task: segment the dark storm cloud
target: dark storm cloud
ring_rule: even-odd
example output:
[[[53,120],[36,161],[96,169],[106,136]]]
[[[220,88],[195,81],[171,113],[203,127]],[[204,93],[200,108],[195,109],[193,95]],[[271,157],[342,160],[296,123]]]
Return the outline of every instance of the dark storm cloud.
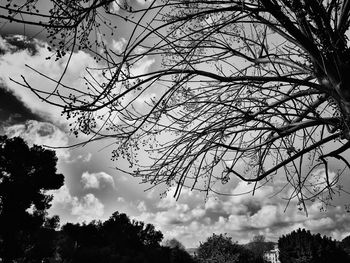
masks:
[[[261,210],[262,206],[262,204],[255,200],[249,200],[248,198],[248,201],[244,203],[245,207],[246,207],[246,211],[244,211],[244,215],[245,213],[250,215],[251,216],[252,216],[257,213],[257,212]]]
[[[38,48],[40,47],[44,47],[44,45],[40,44],[38,41],[34,40],[22,35],[1,35],[5,43],[6,48],[2,47],[0,47],[0,55],[3,55],[8,52],[13,53],[13,52],[17,52],[22,50],[26,50],[32,57],[38,53]]]
[[[32,113],[14,94],[5,88],[4,84],[0,82],[0,126],[11,125],[24,122],[27,120],[34,120],[41,121],[42,119],[37,115]]]
[[[36,120],[41,122],[42,118],[35,114],[27,107],[23,103],[19,98],[14,95],[14,93],[7,89],[6,84],[4,84],[4,80],[0,78],[0,126],[11,125],[24,122],[27,120]],[[2,41],[0,47],[0,57],[4,55],[9,53],[13,53],[21,50],[25,50],[32,56],[38,53],[38,49],[41,45],[38,41],[32,40],[28,40],[28,38],[20,35],[8,35],[6,36],[0,36]]]

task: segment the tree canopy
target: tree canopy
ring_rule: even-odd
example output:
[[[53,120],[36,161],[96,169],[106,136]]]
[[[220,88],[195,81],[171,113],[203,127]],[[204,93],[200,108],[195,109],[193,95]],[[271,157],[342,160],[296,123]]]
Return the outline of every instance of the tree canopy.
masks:
[[[170,186],[177,185],[175,196],[179,196],[183,187],[210,192],[221,192],[218,183],[227,183],[233,176],[248,182],[267,182],[277,175],[285,177],[285,184],[294,187],[289,199],[297,198],[301,204],[316,198],[329,198],[340,176],[350,165],[344,154],[350,146],[350,80],[348,72],[350,68],[348,36],[350,17],[350,0],[254,0],[188,1],[168,0],[148,1],[146,6],[133,5],[127,1],[50,1],[53,6],[47,15],[35,5],[39,2],[26,0],[24,5],[28,10],[14,6],[13,0],[5,7],[11,14],[2,18],[21,23],[39,19],[49,31],[52,52],[58,59],[69,53],[68,63],[74,50],[84,49],[94,55],[101,68],[88,68],[85,87],[71,87],[62,82],[62,78],[55,80],[56,88],[53,92],[32,86],[24,79],[16,82],[30,89],[47,102],[62,108],[64,114],[72,120],[72,132],[91,135],[91,141],[109,137],[115,141],[112,159],[124,158],[129,161],[132,171],[126,171],[155,185],[164,183]],[[118,35],[118,25],[133,27],[122,51],[117,52],[108,47],[104,37],[108,34]],[[135,69],[147,59],[156,63],[145,72]],[[334,177],[329,174],[331,159],[339,169]],[[149,154],[149,158],[138,158],[140,152]],[[15,19],[22,14],[29,20]]]
[[[275,243],[266,241],[265,236],[261,235],[255,235],[252,239],[247,245],[246,247],[250,250],[255,254],[256,258],[261,260],[261,262],[264,262],[264,254],[274,248],[274,244]]]
[[[29,147],[21,138],[17,137],[10,139],[5,136],[0,136],[0,245],[0,257],[6,262],[10,262],[17,258],[23,257],[40,259],[50,255],[54,250],[48,248],[50,241],[50,236],[57,226],[59,221],[58,217],[49,218],[46,211],[51,205],[52,196],[46,193],[47,190],[52,190],[59,189],[63,184],[64,177],[56,171],[57,158],[54,151],[48,150],[38,146]],[[42,243],[35,240],[46,240]]]
[[[280,259],[281,263],[297,262],[304,263],[311,263],[315,262],[320,263],[343,262],[349,262],[349,255],[345,253],[339,244],[334,240],[328,237],[324,236],[323,237],[319,234],[314,235],[304,229],[299,229],[290,233],[279,238],[278,242],[278,246],[280,255]]]
[[[194,261],[190,255],[185,251],[177,248],[163,247],[160,245],[163,235],[160,231],[155,230],[154,226],[150,224],[146,224],[140,221],[130,220],[126,214],[115,212],[106,222],[94,221],[89,223],[77,224],[68,223],[62,227],[57,240],[57,257],[59,260],[53,262],[67,262],[78,263],[82,262],[86,263],[113,262],[140,262],[149,263],[147,262],[193,263]]]
[[[234,263],[238,262],[242,263],[247,262],[260,262],[256,261],[253,253],[245,248],[243,246],[233,242],[231,237],[222,234],[218,235],[214,234],[205,241],[206,242],[200,243],[197,253],[197,258],[200,263],[210,262],[221,263]]]
[[[183,244],[181,242],[174,238],[168,240],[166,240],[164,245],[167,247],[171,248],[175,248],[181,250],[185,250],[185,248]]]
[[[341,242],[341,246],[344,250],[345,251],[350,255],[350,236],[348,236],[344,238]]]

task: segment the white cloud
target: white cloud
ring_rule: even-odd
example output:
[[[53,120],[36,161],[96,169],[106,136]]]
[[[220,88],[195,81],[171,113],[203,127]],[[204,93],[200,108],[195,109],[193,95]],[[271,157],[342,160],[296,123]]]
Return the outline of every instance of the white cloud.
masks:
[[[205,212],[205,209],[199,207],[197,207],[193,209],[192,208],[191,212],[194,218],[199,219],[197,218],[202,218],[205,214],[206,210]]]
[[[85,189],[97,189],[111,187],[115,188],[115,185],[114,180],[112,176],[104,172],[93,173],[85,172],[82,174],[81,181]]]
[[[4,54],[0,58],[0,80],[4,82],[6,88],[14,94],[31,112],[40,116],[44,119],[64,127],[69,123],[73,122],[75,117],[69,120],[61,116],[62,108],[43,101],[36,96],[30,89],[24,88],[13,82],[9,79],[10,77],[22,83],[21,75],[23,75],[28,83],[34,88],[46,93],[43,97],[47,98],[49,94],[56,91],[56,83],[44,77],[47,76],[55,80],[59,80],[65,69],[70,54],[69,53],[61,59],[57,61],[54,59],[46,60],[46,58],[53,55],[47,50],[48,44],[44,43],[38,43],[34,41],[31,45],[32,49],[34,45],[36,51],[34,55],[26,50],[18,50]],[[86,71],[87,67],[96,69],[104,67],[98,64],[90,54],[83,51],[79,51],[73,53],[65,74],[61,82],[69,87],[73,87],[82,92],[84,91],[88,92],[84,77],[88,79],[93,83],[103,83],[107,81],[100,70],[92,70],[88,71],[93,75],[94,80]],[[130,73],[132,76],[141,75],[147,73],[155,60],[146,56],[131,66]],[[97,119],[97,129],[104,124],[107,118],[111,121],[108,108],[104,108],[95,113],[98,115],[107,117],[104,120]],[[60,97],[68,97],[72,93],[76,93],[71,89],[61,86],[58,89]],[[54,95],[49,96],[49,101],[58,104],[64,104],[56,92]],[[127,103],[136,98],[136,94],[127,94],[122,103]],[[115,42],[117,48],[121,48],[125,39],[121,38],[120,43]],[[39,75],[29,68],[24,65],[27,64],[39,72],[44,76]],[[122,89],[122,86],[117,84],[115,92],[117,92],[118,87]],[[2,39],[2,45],[6,45],[6,41]]]
[[[82,198],[78,201],[73,203],[73,206],[71,211],[72,215],[78,216],[78,221],[90,221],[96,219],[98,219],[102,217],[104,213],[104,206],[93,194],[89,193]]]
[[[324,229],[334,228],[335,224],[335,223],[332,218],[328,217],[321,217],[323,218],[312,219],[305,222],[305,226],[307,229],[319,231],[326,230]]]
[[[11,45],[4,39],[0,36],[0,50],[7,52],[9,52],[15,49],[16,48]]]
[[[260,202],[263,203],[269,202],[270,197],[274,194],[274,190],[273,186],[267,185],[265,185],[261,187],[259,187],[259,183],[253,195],[254,185],[255,184],[249,184],[245,182],[242,181],[241,180],[233,190],[232,192],[233,196],[232,196],[230,201],[236,203],[246,202],[251,200],[255,200]]]
[[[155,60],[154,58],[150,58],[149,56],[144,56],[130,67],[130,72],[132,76],[140,76],[146,74],[151,66],[154,64]],[[135,54],[141,54],[147,51],[143,48],[138,48],[136,49],[135,50]]]
[[[66,185],[64,185],[59,189],[48,192],[54,196],[52,203],[53,205],[60,204],[64,205],[65,206],[71,203],[73,198],[70,193],[69,190]]]
[[[9,79],[11,78],[22,83],[21,74],[25,77],[27,82],[34,88],[49,93],[55,91],[56,85],[54,82],[36,73],[32,70],[24,65],[26,64],[45,75],[56,80],[60,79],[68,61],[69,54],[57,61],[54,59],[46,60],[45,58],[53,55],[47,49],[47,44],[37,42],[35,39],[32,45],[35,45],[36,52],[34,55],[26,50],[19,50],[6,53],[0,57],[0,78],[5,84],[6,88],[10,90],[15,96],[21,100],[26,107],[30,109],[33,113],[37,114],[45,119],[61,124],[66,124],[67,120],[61,116],[62,108],[46,103],[40,99],[29,89],[20,86]],[[96,63],[91,55],[82,51],[73,53],[65,75],[62,81],[63,84],[67,84],[72,87],[83,87],[84,82],[82,77],[87,75],[85,69],[87,66],[96,67]],[[61,99],[54,95],[49,98],[55,103],[62,103]],[[71,92],[60,87],[60,95],[65,96]],[[6,41],[2,38],[2,42]]]
[[[291,202],[287,210],[285,211],[286,201],[277,197],[273,197],[274,189],[272,185],[266,185],[256,191],[253,197],[251,191],[255,185],[241,182],[235,186],[232,192],[236,194],[250,192],[247,194],[229,197],[215,196],[210,196],[205,203],[202,199],[198,197],[198,192],[183,191],[178,202],[173,197],[175,189],[171,188],[166,196],[157,202],[154,207],[148,206],[146,210],[142,209],[137,209],[140,213],[137,219],[152,223],[158,227],[162,231],[166,238],[176,238],[182,242],[186,247],[194,247],[214,233],[227,233],[236,241],[242,243],[249,242],[255,234],[264,234],[268,240],[276,241],[281,235],[289,233],[298,228],[304,228],[339,239],[345,237],[342,231],[347,232],[350,225],[350,218],[343,216],[344,210],[340,207],[331,208],[330,212],[324,213],[320,212],[321,202],[315,202],[309,205],[308,214],[308,218],[304,211],[299,211],[296,202]]]
[[[219,198],[215,197],[211,197],[213,196],[209,197],[208,199],[205,203],[205,209],[207,209],[214,210],[214,211],[222,208],[222,203]]]
[[[75,219],[73,221],[81,222],[86,221],[90,221],[94,219],[102,219],[104,215],[104,206],[99,199],[95,197],[92,193],[87,194],[80,198],[71,195],[66,185],[65,185],[58,190],[48,192],[54,196],[52,203],[52,207],[49,212],[52,214],[58,211],[62,213],[67,213]]]
[[[17,136],[21,137],[30,145],[36,144],[37,145],[46,145],[52,147],[63,147],[68,146],[68,136],[62,131],[58,128],[52,124],[45,122],[39,122],[34,120],[30,120],[23,124],[20,124],[4,127],[5,134],[11,137]],[[55,149],[57,155],[60,159],[67,160],[70,156],[69,149]]]
[[[264,228],[269,227],[274,225],[278,219],[278,210],[277,206],[273,205],[266,205],[261,208],[257,213],[250,217],[250,223],[249,221],[250,226],[260,228]]]

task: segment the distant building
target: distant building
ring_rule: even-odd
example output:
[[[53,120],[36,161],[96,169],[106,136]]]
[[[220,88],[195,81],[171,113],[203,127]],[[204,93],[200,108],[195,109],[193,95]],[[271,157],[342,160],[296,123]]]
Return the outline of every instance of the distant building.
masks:
[[[279,250],[277,244],[276,246],[275,244],[274,249],[273,249],[269,251],[265,252],[264,256],[265,260],[269,261],[267,262],[276,263],[280,263],[279,258]]]

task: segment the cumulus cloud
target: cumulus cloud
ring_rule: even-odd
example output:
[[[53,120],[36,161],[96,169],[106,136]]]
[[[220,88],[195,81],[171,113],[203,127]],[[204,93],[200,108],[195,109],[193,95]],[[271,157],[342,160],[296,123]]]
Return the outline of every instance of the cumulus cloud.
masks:
[[[273,186],[267,185],[265,185],[262,187],[257,186],[253,196],[254,186],[254,184],[250,184],[242,181],[241,180],[233,190],[231,194],[232,194],[231,201],[236,203],[247,202],[251,200],[255,200],[261,202],[268,202],[270,197],[274,194],[274,190]]]
[[[98,198],[93,194],[89,193],[79,198],[70,194],[69,190],[66,185],[65,185],[58,190],[52,191],[49,192],[54,196],[52,203],[52,207],[49,212],[52,213],[59,211],[62,213],[67,213],[74,218],[74,221],[81,222],[86,221],[90,221],[94,219],[101,219],[104,215],[104,206]]]
[[[137,219],[149,222],[157,226],[164,234],[168,238],[175,238],[179,240],[188,247],[196,247],[201,242],[214,233],[226,233],[234,238],[233,240],[243,243],[249,242],[255,234],[260,234],[265,235],[268,240],[275,241],[282,235],[289,233],[298,228],[305,228],[310,230],[315,233],[319,232],[332,237],[340,239],[346,237],[341,231],[343,230],[347,232],[347,227],[350,227],[350,218],[341,216],[345,211],[340,207],[330,208],[330,211],[324,213],[320,212],[321,202],[315,202],[309,205],[308,214],[308,218],[304,211],[300,211],[295,202],[290,204],[286,211],[286,201],[273,196],[274,190],[273,185],[266,185],[256,191],[253,197],[251,191],[255,185],[239,182],[232,190],[233,194],[248,193],[241,195],[228,197],[218,196],[210,196],[205,203],[199,193],[187,190],[183,191],[180,198],[177,202],[173,197],[175,189],[171,189],[165,197],[158,201],[155,207],[139,205],[139,215]]]
[[[18,136],[21,137],[30,145],[36,144],[37,145],[45,145],[54,147],[57,146],[63,147],[68,145],[68,136],[64,132],[54,125],[50,123],[45,122],[41,122],[30,120],[23,124],[18,124],[6,127],[4,127],[4,133],[10,137],[14,137]],[[70,154],[68,149],[56,149],[56,155],[60,158],[64,160],[69,160]]]
[[[21,74],[25,77],[27,82],[34,88],[49,93],[53,92],[56,87],[56,83],[46,78],[41,76],[25,65],[27,64],[36,70],[49,77],[58,80],[63,72],[68,61],[68,55],[56,62],[54,59],[46,60],[45,58],[53,55],[47,50],[48,44],[36,40],[28,41],[22,40],[20,49],[18,42],[15,46],[10,44],[7,39],[1,38],[1,45],[7,47],[4,54],[0,57],[0,77],[4,83],[7,89],[11,91],[24,105],[34,113],[45,119],[62,124],[66,124],[66,120],[61,117],[61,108],[49,104],[41,100],[31,91],[18,85],[10,80],[11,78],[21,82]],[[95,67],[96,63],[91,55],[82,51],[73,53],[73,54],[65,75],[62,82],[71,86],[83,86],[83,81],[82,77],[86,75],[85,68],[88,66]],[[59,97],[51,96],[52,102],[60,102]],[[60,89],[61,95],[65,95],[64,91]],[[17,38],[17,42],[21,41]]]
[[[98,189],[110,187],[115,188],[115,185],[114,180],[112,176],[104,172],[93,173],[85,172],[82,174],[81,181],[85,189]]]
[[[69,65],[65,71],[69,56],[69,52],[64,57],[57,61],[53,59],[45,60],[53,54],[48,51],[49,44],[42,42],[33,41],[29,43],[35,48],[35,52],[29,52],[25,47],[30,45],[25,41],[22,42],[23,48],[13,47],[10,52],[9,44],[7,40],[2,38],[1,45],[6,47],[3,55],[0,58],[0,79],[6,88],[14,94],[23,104],[27,108],[33,113],[43,119],[64,127],[71,121],[61,116],[62,108],[47,103],[38,98],[30,89],[26,89],[11,81],[10,78],[22,82],[21,76],[22,74],[31,87],[46,93],[45,97],[49,97],[49,100],[53,103],[62,104],[61,98],[55,95],[47,96],[56,90],[56,83],[49,79],[59,80],[63,72],[66,71],[61,83],[69,87],[73,87],[83,91],[87,89],[84,78],[90,79],[92,83],[102,83],[106,80],[101,71],[97,70],[88,71],[93,75],[93,79],[86,70],[87,67],[96,69],[104,67],[106,65],[99,65],[89,53],[82,51],[74,52],[70,58]],[[155,60],[146,56],[130,67],[130,74],[134,76],[147,73]],[[59,91],[60,96],[68,96],[74,91],[61,85]],[[122,48],[125,39],[122,38],[114,44],[116,48]],[[107,116],[108,109],[104,108],[97,113],[102,116]],[[126,103],[134,99],[135,94],[131,94],[125,98]],[[103,124],[105,120],[97,120],[97,129]],[[42,76],[34,72],[32,68],[44,75]],[[31,68],[27,67],[27,63]],[[48,78],[43,77],[48,76]]]
[[[102,217],[104,213],[104,205],[91,193],[89,193],[81,198],[78,202],[74,202],[73,206],[71,211],[72,215],[78,216],[78,221],[90,221],[94,219],[97,219]]]

